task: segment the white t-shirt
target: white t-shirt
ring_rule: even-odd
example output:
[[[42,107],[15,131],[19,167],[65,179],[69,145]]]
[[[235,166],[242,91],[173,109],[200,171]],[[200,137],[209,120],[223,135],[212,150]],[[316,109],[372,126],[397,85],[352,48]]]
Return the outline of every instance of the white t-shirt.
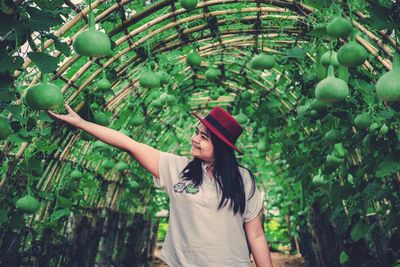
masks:
[[[160,178],[153,177],[155,185],[164,189],[170,197],[170,213],[168,230],[161,253],[161,257],[169,266],[174,267],[182,266],[187,267],[238,267],[251,266],[249,251],[246,240],[243,223],[250,221],[256,217],[261,209],[263,201],[257,187],[252,198],[246,202],[245,211],[242,216],[239,212],[233,215],[233,211],[228,209],[228,205],[218,210],[219,199],[217,193],[217,185],[214,180],[209,177],[205,169],[205,164],[202,165],[203,171],[203,183],[197,188],[193,186],[190,181],[186,181],[180,178],[180,173],[187,165],[190,159],[165,152],[160,152],[159,171]],[[247,200],[250,196],[252,185],[250,174],[246,169],[239,167],[243,180]]]

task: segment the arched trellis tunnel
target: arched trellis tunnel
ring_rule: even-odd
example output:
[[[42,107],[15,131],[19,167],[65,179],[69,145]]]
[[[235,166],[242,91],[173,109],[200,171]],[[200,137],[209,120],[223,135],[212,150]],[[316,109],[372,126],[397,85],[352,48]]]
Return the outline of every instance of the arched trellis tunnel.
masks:
[[[258,1],[215,0],[207,1],[96,1],[90,2],[65,0],[1,0],[0,5],[1,24],[0,153],[0,264],[8,266],[139,266],[150,262],[156,241],[163,238],[167,219],[159,217],[168,207],[168,197],[153,186],[152,178],[128,152],[103,143],[83,130],[52,120],[41,106],[53,98],[53,112],[66,112],[60,102],[66,102],[84,119],[119,131],[137,141],[164,151],[189,156],[190,140],[196,121],[190,111],[206,114],[217,104],[232,113],[245,129],[237,144],[246,153],[237,156],[241,163],[253,171],[259,188],[264,194],[264,230],[271,249],[298,253],[311,266],[399,266],[400,184],[400,126],[400,74],[399,69],[400,7],[398,1],[326,0],[282,1],[278,0]],[[90,3],[97,29],[106,33],[110,41],[108,51],[95,55],[97,49],[108,42],[84,40],[79,46],[75,42],[78,35],[90,28]],[[57,93],[37,96],[37,103],[29,90],[41,80],[55,84],[63,100],[54,100]]]

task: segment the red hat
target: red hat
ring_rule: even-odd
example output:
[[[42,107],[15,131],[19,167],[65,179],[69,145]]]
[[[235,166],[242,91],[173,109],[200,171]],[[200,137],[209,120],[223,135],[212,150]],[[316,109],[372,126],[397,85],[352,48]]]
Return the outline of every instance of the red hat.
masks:
[[[215,106],[207,116],[203,119],[194,112],[191,113],[194,115],[211,131],[216,135],[225,143],[231,147],[235,150],[243,154],[243,152],[238,149],[234,144],[243,131],[243,129],[236,119],[225,110],[218,106]]]

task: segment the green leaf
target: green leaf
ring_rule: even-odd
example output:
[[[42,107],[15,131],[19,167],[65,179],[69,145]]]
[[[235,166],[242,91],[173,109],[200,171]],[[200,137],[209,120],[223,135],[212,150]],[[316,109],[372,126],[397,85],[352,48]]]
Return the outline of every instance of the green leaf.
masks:
[[[8,104],[12,102],[13,100],[17,100],[16,99],[15,93],[9,90],[0,90],[0,101],[4,102]]]
[[[63,21],[60,15],[54,12],[42,10],[35,8],[31,6],[27,5],[25,8],[29,15],[30,20],[26,21],[26,25],[30,29],[34,31],[49,31],[51,27],[61,24]]]
[[[40,111],[39,116],[39,120],[46,122],[53,122],[54,120],[48,116],[47,112],[45,111]]]
[[[344,251],[341,251],[340,256],[340,264],[343,264],[347,262],[349,258],[348,254]]]
[[[30,52],[29,51],[28,56],[37,66],[41,72],[48,73],[54,72],[58,67],[59,62],[59,58],[51,56],[45,53],[39,52]]]
[[[63,208],[68,208],[68,209],[72,207],[73,203],[70,199],[60,196],[58,196],[58,207]]]
[[[0,224],[8,223],[9,221],[8,215],[7,214],[7,210],[5,209],[0,209]]]
[[[304,58],[304,57],[307,52],[307,50],[302,48],[296,47],[294,47],[294,48],[286,50],[285,53],[287,57],[294,58]]]
[[[71,211],[69,210],[71,209],[66,208],[64,209],[60,209],[55,211],[51,214],[50,219],[52,221],[56,221],[64,217],[65,217],[69,216]]]
[[[54,41],[55,47],[58,51],[62,52],[65,56],[69,56],[70,54],[70,49],[68,44],[64,42],[62,42],[57,38],[53,39]]]
[[[351,238],[353,241],[357,241],[362,238],[363,238],[366,232],[366,228],[363,222],[361,220],[359,221],[358,221],[356,225],[354,225],[351,231]]]
[[[390,175],[395,172],[400,170],[400,164],[396,161],[389,160],[385,160],[380,163],[377,168],[376,173],[375,173],[377,177],[382,178],[386,176]]]
[[[12,56],[6,55],[8,56],[2,55],[0,57],[1,58],[0,63],[0,73],[5,73],[7,72],[12,73],[16,70],[21,69],[24,62],[23,58],[20,56]]]

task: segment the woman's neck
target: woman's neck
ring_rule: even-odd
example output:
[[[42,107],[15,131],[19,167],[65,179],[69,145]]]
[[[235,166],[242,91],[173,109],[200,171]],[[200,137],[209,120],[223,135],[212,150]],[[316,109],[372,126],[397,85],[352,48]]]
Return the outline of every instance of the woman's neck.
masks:
[[[213,171],[214,163],[215,161],[213,160],[209,162],[204,162],[206,161],[202,162],[205,164],[207,173],[208,173],[209,177],[212,177],[213,175]]]

